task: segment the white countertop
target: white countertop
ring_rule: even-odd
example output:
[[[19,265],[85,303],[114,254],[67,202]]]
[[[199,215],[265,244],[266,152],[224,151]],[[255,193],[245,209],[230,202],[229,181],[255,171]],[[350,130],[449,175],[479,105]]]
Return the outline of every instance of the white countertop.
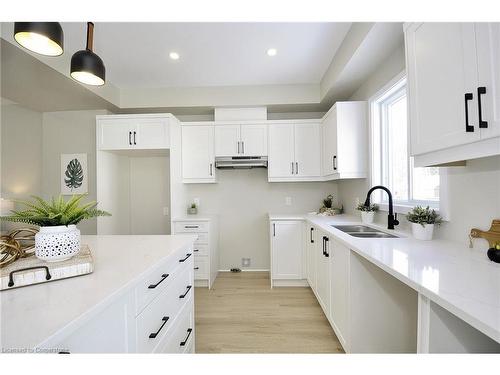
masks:
[[[457,316],[496,341],[500,343],[500,264],[489,261],[485,252],[470,249],[462,244],[442,240],[422,241],[416,240],[406,234],[402,238],[378,239],[356,238],[335,229],[330,225],[361,223],[358,217],[344,215],[332,216],[308,215],[281,215],[269,214],[270,220],[287,220],[291,217],[300,218],[316,225],[330,234],[355,252]],[[375,225],[369,225],[378,229],[399,235],[399,231],[391,231]]]
[[[0,347],[11,348],[33,348],[40,344],[61,329],[78,319],[90,315],[97,306],[101,306],[134,286],[150,268],[179,250],[188,246],[195,241],[196,235],[101,235],[97,236],[82,236],[82,243],[89,245],[94,259],[94,272],[88,275],[9,290],[0,292]]]

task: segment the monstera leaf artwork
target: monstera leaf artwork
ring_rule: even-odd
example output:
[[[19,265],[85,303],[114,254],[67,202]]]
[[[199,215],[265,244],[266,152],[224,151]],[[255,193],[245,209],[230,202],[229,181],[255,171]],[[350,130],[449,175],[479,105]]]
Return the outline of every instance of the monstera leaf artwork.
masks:
[[[82,194],[87,193],[87,154],[61,154],[61,194]]]

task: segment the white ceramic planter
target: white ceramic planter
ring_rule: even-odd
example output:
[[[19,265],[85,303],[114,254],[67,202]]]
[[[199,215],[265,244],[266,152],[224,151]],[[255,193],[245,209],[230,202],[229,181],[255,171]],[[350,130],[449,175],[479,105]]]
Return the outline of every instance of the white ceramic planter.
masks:
[[[35,236],[35,256],[45,261],[52,262],[65,260],[70,258],[80,251],[80,230],[74,225],[67,226],[40,227],[40,231]]]
[[[365,212],[367,211],[361,211],[361,214],[362,222],[366,224],[370,224],[373,223],[374,219],[375,212],[373,211]]]
[[[412,225],[412,230],[413,236],[415,239],[422,240],[432,240],[433,236],[434,226],[434,224],[426,224],[422,225],[417,223],[411,223]]]

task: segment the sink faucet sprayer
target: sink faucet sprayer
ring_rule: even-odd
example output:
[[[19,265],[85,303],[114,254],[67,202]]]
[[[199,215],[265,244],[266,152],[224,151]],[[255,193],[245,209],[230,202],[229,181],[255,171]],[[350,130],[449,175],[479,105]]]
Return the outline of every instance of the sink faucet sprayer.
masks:
[[[394,226],[399,224],[399,221],[397,219],[397,214],[394,214],[393,208],[393,204],[392,195],[389,189],[384,186],[379,185],[373,187],[368,191],[366,199],[364,204],[365,208],[370,206],[370,196],[371,194],[374,190],[381,189],[387,192],[389,200],[388,202],[389,204],[388,225],[388,229],[394,229]]]

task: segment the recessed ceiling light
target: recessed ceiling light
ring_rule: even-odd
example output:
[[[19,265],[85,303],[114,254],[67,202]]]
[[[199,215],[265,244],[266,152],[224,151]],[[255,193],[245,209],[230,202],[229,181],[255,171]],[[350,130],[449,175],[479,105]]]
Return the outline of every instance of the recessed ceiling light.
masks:
[[[172,60],[178,60],[180,56],[179,55],[177,52],[171,52],[170,51],[169,56]]]
[[[267,55],[270,56],[276,56],[277,52],[278,51],[274,48],[269,48],[267,51]]]

